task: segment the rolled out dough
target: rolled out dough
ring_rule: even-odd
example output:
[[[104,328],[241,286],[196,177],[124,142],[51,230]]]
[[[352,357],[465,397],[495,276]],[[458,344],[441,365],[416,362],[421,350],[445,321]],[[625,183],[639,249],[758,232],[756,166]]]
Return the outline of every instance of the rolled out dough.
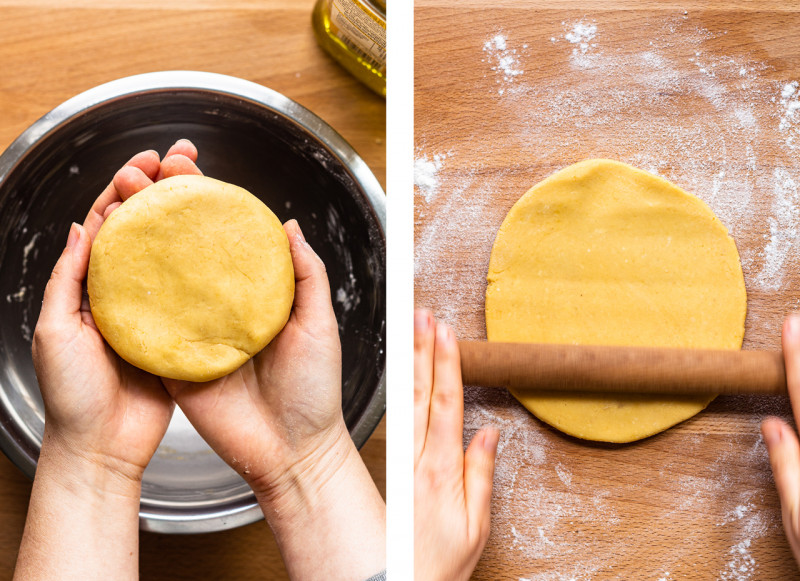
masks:
[[[737,249],[726,229],[704,202],[657,176],[616,161],[600,159],[584,161],[565,168],[533,187],[511,208],[496,237],[490,259],[485,311],[488,340],[493,341],[734,349],[741,348],[746,310],[745,286]],[[658,433],[698,413],[714,398],[705,396],[669,397],[639,395],[608,395],[511,392],[535,416],[567,434],[584,439],[611,442],[630,442]]]
[[[235,370],[269,343],[288,321],[294,294],[294,274],[287,236],[278,218],[257,198],[242,188],[203,176],[177,176],[159,181],[131,197],[110,215],[101,228],[92,246],[87,285],[93,317],[103,337],[124,360],[158,376],[200,382],[218,378]]]

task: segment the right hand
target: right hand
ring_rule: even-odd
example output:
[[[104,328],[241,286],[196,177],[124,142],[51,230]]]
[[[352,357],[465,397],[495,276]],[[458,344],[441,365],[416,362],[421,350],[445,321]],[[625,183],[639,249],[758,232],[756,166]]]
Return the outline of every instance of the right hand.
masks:
[[[796,561],[800,564],[800,443],[794,429],[781,419],[772,417],[765,420],[762,424],[762,435],[767,446],[774,478],[781,504],[784,529]],[[782,341],[788,390],[796,423],[800,421],[800,315],[794,314],[787,317],[783,326]]]
[[[386,532],[384,503],[346,428],[341,407],[341,349],[325,266],[306,241],[294,219],[284,225],[289,240],[295,276],[295,299],[288,323],[266,348],[231,374],[211,382],[199,383],[162,379],[169,392],[203,439],[249,483],[271,528],[291,579],[363,580],[385,568]]]
[[[287,324],[268,346],[237,370],[222,378],[203,383],[163,379],[164,384],[186,416],[211,447],[249,483],[263,507],[279,504],[303,477],[324,480],[334,472],[343,458],[357,453],[348,433],[341,410],[341,351],[337,323],[333,310],[325,266],[306,241],[296,221],[292,220],[285,225],[294,267],[296,283],[294,304]]]
[[[415,580],[420,581],[440,581],[468,580],[476,565],[489,536],[490,510],[494,467],[499,434],[496,428],[481,428],[463,453],[463,392],[458,345],[453,332],[447,325],[435,322],[429,311],[417,310],[414,317],[414,439],[415,479],[414,509],[415,513]]]

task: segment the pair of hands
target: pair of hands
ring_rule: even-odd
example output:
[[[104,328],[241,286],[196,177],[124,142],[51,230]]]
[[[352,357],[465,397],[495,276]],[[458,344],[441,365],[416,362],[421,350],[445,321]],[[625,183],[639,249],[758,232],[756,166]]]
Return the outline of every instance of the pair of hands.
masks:
[[[73,225],[65,248],[48,283],[33,340],[34,362],[45,404],[46,422],[43,452],[68,458],[70,462],[110,471],[122,483],[131,483],[131,495],[137,491],[145,468],[162,440],[176,402],[204,439],[249,482],[261,502],[279,501],[294,474],[316,464],[322,456],[350,442],[341,411],[341,357],[339,337],[324,265],[305,240],[295,220],[285,224],[295,271],[296,293],[291,317],[282,332],[261,352],[232,374],[217,380],[201,384],[162,379],[138,369],[123,361],[105,342],[94,323],[83,288],[92,242],[105,219],[123,202],[157,180],[176,175],[201,173],[195,163],[199,152],[190,141],[180,140],[171,147],[162,162],[155,150],[137,153],[116,175],[91,208],[83,226]]]
[[[325,266],[304,238],[295,220],[285,223],[295,274],[295,299],[288,323],[266,348],[230,375],[204,384],[158,378],[126,363],[106,344],[95,325],[83,287],[93,241],[106,217],[127,199],[159,179],[182,174],[198,174],[196,147],[181,139],[161,161],[155,151],[140,152],[124,166],[94,204],[82,226],[72,225],[67,244],[48,283],[33,341],[34,362],[45,406],[45,431],[15,575],[15,580],[102,579],[138,579],[138,513],[143,473],[167,429],[176,403],[211,447],[249,483],[274,534],[291,579],[365,579],[385,568],[385,504],[348,434],[341,409],[341,349]]]
[[[435,322],[429,311],[416,311],[414,322],[414,395],[415,431],[414,451],[415,475],[415,578],[420,579],[468,579],[488,539],[492,477],[499,434],[494,428],[484,428],[476,434],[466,451],[462,453],[463,396],[458,349],[453,333],[447,326]],[[781,419],[769,418],[761,425],[781,503],[784,528],[795,558],[800,564],[800,441],[794,429]],[[800,425],[800,315],[792,315],[784,322],[782,340],[788,386],[796,421]]]

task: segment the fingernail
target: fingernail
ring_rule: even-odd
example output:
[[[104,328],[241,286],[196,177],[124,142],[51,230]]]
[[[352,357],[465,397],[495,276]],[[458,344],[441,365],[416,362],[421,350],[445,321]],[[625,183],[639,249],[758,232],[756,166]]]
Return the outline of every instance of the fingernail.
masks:
[[[436,342],[441,345],[447,345],[452,339],[452,332],[448,325],[440,322],[436,324]]]
[[[67,242],[67,248],[72,249],[77,243],[80,238],[80,230],[77,224],[73,222],[71,225]]]
[[[765,425],[763,431],[762,429],[762,434],[765,442],[768,447],[772,447],[778,444],[780,440],[780,435],[781,431],[779,426],[767,426]]]
[[[429,311],[425,310],[419,310],[415,312],[414,319],[415,331],[420,332],[426,332],[430,329],[431,325],[431,315]]]
[[[500,433],[498,429],[494,427],[490,427],[486,429],[485,436],[483,442],[483,446],[485,450],[489,452],[494,454],[498,446],[499,441]]]
[[[305,243],[307,241],[306,240],[301,229],[300,230],[299,224],[296,223],[296,232],[295,236],[301,241]]]
[[[800,315],[793,314],[788,317],[786,327],[786,331],[789,339],[797,340],[800,336]]]

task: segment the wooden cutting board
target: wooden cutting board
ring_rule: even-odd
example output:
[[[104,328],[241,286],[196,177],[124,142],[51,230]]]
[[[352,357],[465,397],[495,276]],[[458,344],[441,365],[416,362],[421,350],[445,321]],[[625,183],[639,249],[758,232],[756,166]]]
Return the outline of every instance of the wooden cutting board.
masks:
[[[748,295],[745,349],[779,349],[782,318],[800,307],[800,119],[796,80],[800,82],[800,11],[781,2],[563,2],[417,0],[415,11],[415,275],[416,302],[453,326],[460,339],[485,339],[484,308],[485,277],[494,236],[509,209],[530,187],[558,169],[587,158],[606,156],[658,173],[706,201],[730,231],[741,254]],[[535,419],[506,392],[471,387],[466,389],[465,439],[486,423],[502,430],[495,476],[491,536],[473,578],[526,580],[587,579],[789,579],[799,575],[782,530],[779,504],[758,425],[767,415],[792,416],[785,398],[719,397],[701,414],[660,435],[627,446],[605,445],[568,438]]]
[[[342,135],[362,157],[383,185],[385,174],[385,101],[358,83],[316,45],[310,22],[314,0],[66,0],[0,0],[0,152],[34,121],[65,100],[92,87],[120,77],[159,70],[185,69],[217,72],[258,82],[290,97],[320,116]],[[255,579],[289,579],[268,524],[262,521],[235,530],[197,535],[141,534],[141,580]],[[22,533],[31,483],[0,453],[0,580],[11,580]],[[360,453],[381,491],[385,495],[385,422],[381,423]]]

